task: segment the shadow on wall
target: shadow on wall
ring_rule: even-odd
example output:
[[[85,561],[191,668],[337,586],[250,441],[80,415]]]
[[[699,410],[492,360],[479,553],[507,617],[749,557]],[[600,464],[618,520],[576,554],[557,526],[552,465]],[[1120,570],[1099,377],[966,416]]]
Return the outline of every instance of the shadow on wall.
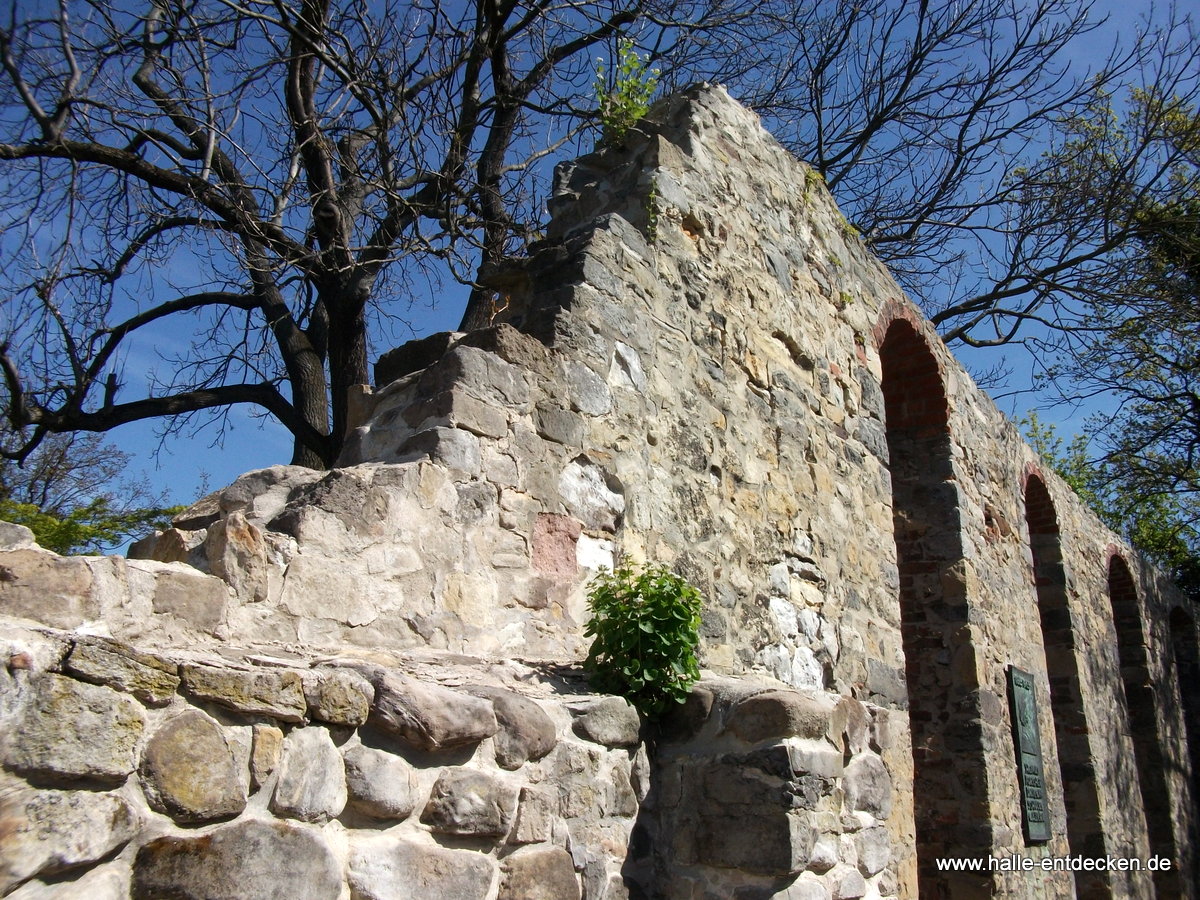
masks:
[[[1075,628],[1071,616],[1057,514],[1044,482],[1039,474],[1030,472],[1025,480],[1025,507],[1033,569],[1034,583],[1050,690],[1050,698],[1055,738],[1063,788],[1069,847],[1073,856],[1097,859],[1106,855],[1095,769],[1089,743],[1090,727],[1085,713],[1076,652]],[[1106,872],[1075,872],[1076,893],[1080,900],[1104,900],[1113,896]]]
[[[1129,787],[1129,796],[1139,799],[1145,815],[1151,854],[1177,860],[1179,856],[1175,841],[1165,759],[1160,745],[1158,724],[1160,711],[1151,675],[1148,646],[1138,594],[1128,564],[1114,552],[1108,563],[1108,590],[1116,636],[1120,671],[1129,733],[1132,739],[1137,778]],[[1175,897],[1183,895],[1178,868],[1154,872],[1154,886],[1159,897]]]
[[[958,497],[951,460],[947,401],[939,369],[926,341],[910,321],[898,317],[888,325],[880,347],[892,485],[894,529],[900,578],[901,629],[906,662],[914,767],[914,795],[919,883],[922,898],[950,898],[991,895],[991,874],[939,872],[934,860],[940,857],[960,856],[989,857],[993,843],[988,818],[987,784],[975,652],[970,640],[967,598],[960,567],[963,556]]]

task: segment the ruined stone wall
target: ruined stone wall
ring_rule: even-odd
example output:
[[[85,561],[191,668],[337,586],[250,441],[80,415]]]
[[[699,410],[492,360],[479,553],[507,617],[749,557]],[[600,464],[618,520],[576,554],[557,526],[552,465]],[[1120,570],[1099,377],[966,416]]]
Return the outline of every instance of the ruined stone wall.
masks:
[[[635,818],[604,840],[606,865],[652,896],[932,897],[1191,896],[1195,863],[1194,702],[1176,672],[1195,662],[1196,622],[1177,595],[1086,510],[975,385],[839,213],[818,177],[786,152],[720,89],[700,87],[665,101],[624,142],[560,168],[546,238],[527,258],[487,274],[495,316],[487,329],[430,337],[383,356],[374,387],[357,391],[351,437],[337,470],[321,474],[283,466],[251,473],[190,509],[127,560],[63,560],[10,539],[0,591],[6,613],[59,628],[98,631],[158,652],[228,640],[302,654],[438,652],[443,656],[563,663],[583,658],[586,577],[620,558],[668,563],[704,594],[702,663],[711,676],[655,744],[648,784]],[[1051,840],[1025,839],[1006,679],[1012,665],[1034,676]],[[1117,873],[1100,879],[1057,872],[938,873],[937,856],[1046,858],[1070,854],[1173,858],[1175,875]],[[580,877],[586,898],[618,888]],[[486,847],[493,873],[508,844]],[[415,819],[397,833],[433,833]]]
[[[399,896],[499,900],[696,896],[894,896],[898,879],[888,826],[894,786],[878,751],[891,745],[896,725],[886,714],[844,697],[804,695],[764,681],[705,679],[663,729],[652,761],[637,713],[621,698],[589,695],[577,670],[424,653],[308,658],[273,647],[144,652],[110,638],[11,624],[0,638],[1,667],[0,894],[23,900],[185,897],[389,900]]]

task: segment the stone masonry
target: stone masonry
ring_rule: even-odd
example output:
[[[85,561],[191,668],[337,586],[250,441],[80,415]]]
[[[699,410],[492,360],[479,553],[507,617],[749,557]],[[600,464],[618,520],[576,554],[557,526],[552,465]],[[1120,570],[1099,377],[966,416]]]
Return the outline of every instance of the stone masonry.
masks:
[[[979,390],[839,213],[817,175],[789,155],[721,89],[701,85],[661,102],[625,142],[559,167],[546,237],[527,257],[485,274],[494,314],[475,331],[431,336],[383,355],[372,387],[356,388],[348,449],[331,473],[280,466],[249,473],[195,505],[125,558],[57,558],[13,525],[0,529],[0,753],[0,892],[17,898],[85,896],[567,898],[1195,897],[1199,658],[1194,613],[1177,592],[1089,513]],[[701,684],[661,725],[646,727],[623,701],[589,694],[580,677],[588,577],[619,560],[666,562],[704,594]],[[1007,682],[1012,667],[1032,674],[1049,841],[1027,838]],[[1165,857],[1171,868],[1154,872],[1041,870],[1041,861]],[[981,871],[942,871],[943,858],[983,862]],[[1011,871],[1014,857],[1039,871]]]

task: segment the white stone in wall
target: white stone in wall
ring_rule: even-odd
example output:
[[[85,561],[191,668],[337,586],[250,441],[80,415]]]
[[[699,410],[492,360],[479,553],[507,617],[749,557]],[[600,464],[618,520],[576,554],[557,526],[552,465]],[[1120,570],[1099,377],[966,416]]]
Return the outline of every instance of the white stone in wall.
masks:
[[[610,540],[594,538],[586,534],[581,534],[576,544],[576,562],[581,569],[592,571],[596,571],[602,568],[613,569],[615,557],[615,544]]]
[[[130,874],[126,868],[114,865],[91,870],[74,880],[49,883],[31,880],[6,896],[6,900],[127,900],[130,896]]]
[[[640,392],[645,390],[647,383],[646,375],[641,362],[640,356],[634,348],[620,341],[616,341],[608,376],[608,381],[611,386],[617,388],[623,388]]]
[[[611,531],[615,531],[625,509],[625,497],[609,487],[609,481],[603,468],[585,456],[580,456],[565,467],[559,479],[558,489],[569,512],[583,523],[586,528]]]
[[[133,837],[141,823],[127,802],[116,794],[85,791],[32,790],[13,782],[0,783],[0,861],[0,894],[34,875],[52,875],[101,859]]]
[[[356,810],[373,818],[399,820],[411,815],[416,803],[412,767],[400,756],[358,744],[343,752],[350,805]]]
[[[271,802],[271,808],[276,814],[311,822],[320,822],[339,816],[347,803],[347,791],[344,763],[327,730],[317,727],[295,729],[284,740],[278,771],[278,781]]]
[[[398,898],[426,898],[442,900],[487,900],[498,875],[490,857],[475,851],[443,848],[432,842],[409,837],[380,836],[354,837],[351,842],[349,860],[349,882],[353,900],[394,900]]]
[[[824,688],[824,670],[811,648],[800,646],[794,651],[791,662],[789,677],[785,680],[796,687],[820,689]]]

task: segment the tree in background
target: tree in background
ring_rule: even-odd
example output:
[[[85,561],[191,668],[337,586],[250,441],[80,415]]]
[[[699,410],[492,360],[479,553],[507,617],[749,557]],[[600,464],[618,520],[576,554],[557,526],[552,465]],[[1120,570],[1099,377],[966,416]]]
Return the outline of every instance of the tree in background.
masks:
[[[740,23],[736,48],[695,33],[695,61],[665,72],[677,81],[700,75],[730,84],[735,94],[765,117],[767,128],[823,176],[845,214],[948,341],[983,347],[1028,341],[1038,354],[1054,353],[1104,292],[1094,273],[1115,270],[1132,244],[1134,232],[1115,228],[1104,207],[1122,205],[1126,192],[1119,180],[1100,186],[1089,209],[1061,203],[1070,188],[1054,158],[1043,153],[1074,139],[1074,125],[1111,97],[1137,87],[1186,100],[1200,96],[1200,45],[1190,15],[1165,5],[1149,20],[1114,37],[1090,2],[1047,0],[1021,4],[1010,0],[924,0],[908,3],[865,0],[858,2],[789,3],[757,10],[749,22]],[[1154,122],[1143,133],[1131,134],[1116,163],[1150,192],[1163,189],[1169,173],[1151,158]]]
[[[1097,462],[1089,456],[1087,438],[1078,435],[1065,445],[1053,425],[1042,422],[1034,413],[1019,422],[1028,441],[1044,460],[1107,525],[1167,572],[1189,598],[1200,604],[1200,526],[1194,504],[1186,498],[1169,492],[1147,490],[1135,481],[1123,476],[1120,469],[1103,460]]]
[[[6,458],[23,459],[50,433],[106,430],[128,422],[252,404],[279,420],[295,436],[294,462],[317,467],[332,465],[344,437],[349,386],[368,381],[368,324],[388,314],[380,299],[410,298],[444,266],[470,284],[475,268],[515,252],[536,222],[530,182],[537,162],[555,151],[578,129],[592,70],[590,51],[647,15],[665,28],[708,27],[725,19],[720,4],[550,0],[529,5],[506,0],[445,4],[438,0],[82,0],[55,4],[17,4],[0,30],[0,156],[6,185],[0,211],[7,320],[0,338],[8,420],[18,441],[2,448]],[[161,369],[143,386],[141,365],[166,333]]]
[[[1198,530],[1200,526],[1200,111],[1194,103],[1155,90],[1133,92],[1123,116],[1107,102],[1098,102],[1085,117],[1071,123],[1071,138],[1047,157],[1063,185],[1057,196],[1071,214],[1101,216],[1112,232],[1129,236],[1109,267],[1096,270],[1096,296],[1074,337],[1070,354],[1052,372],[1059,390],[1071,384],[1076,392],[1107,399],[1107,408],[1090,419],[1096,462],[1086,470],[1086,483],[1098,509],[1131,540],[1195,587],[1200,584]],[[1140,148],[1140,167],[1128,166],[1132,147]],[[1075,470],[1083,471],[1079,452],[1072,457]]]
[[[1027,340],[1058,349],[1057,336],[1075,334],[1097,298],[1097,271],[1111,271],[1135,236],[1103,217],[1059,203],[1067,187],[1045,147],[1063,147],[1099,102],[1137,84],[1186,101],[1200,90],[1199,46],[1188,18],[1169,9],[1089,69],[1070,60],[1095,48],[1100,25],[1087,0],[940,0],[795,3],[791,0],[606,0],[602,3],[408,0],[84,0],[22,5],[0,29],[0,169],[5,175],[1,277],[11,313],[0,339],[7,417],[21,439],[2,453],[20,460],[51,432],[102,431],[139,418],[181,418],[248,402],[281,421],[295,437],[294,462],[325,467],[335,460],[344,435],[347,387],[366,380],[370,332],[445,269],[473,288],[464,323],[487,322],[490,296],[475,274],[518,252],[540,229],[547,159],[597,119],[591,55],[613,58],[626,37],[659,68],[664,90],[701,78],[725,83],[826,180],[849,217],[949,340],[981,345]],[[148,386],[140,385],[152,338],[169,330],[172,340]],[[1124,162],[1135,166],[1147,157],[1135,142]]]
[[[99,552],[116,547],[157,527],[162,529],[179,507],[167,507],[163,497],[154,495],[145,481],[125,478],[130,455],[105,442],[97,435],[55,434],[45,439],[20,467],[8,460],[0,460],[0,519],[29,527],[40,545],[61,554]]]

